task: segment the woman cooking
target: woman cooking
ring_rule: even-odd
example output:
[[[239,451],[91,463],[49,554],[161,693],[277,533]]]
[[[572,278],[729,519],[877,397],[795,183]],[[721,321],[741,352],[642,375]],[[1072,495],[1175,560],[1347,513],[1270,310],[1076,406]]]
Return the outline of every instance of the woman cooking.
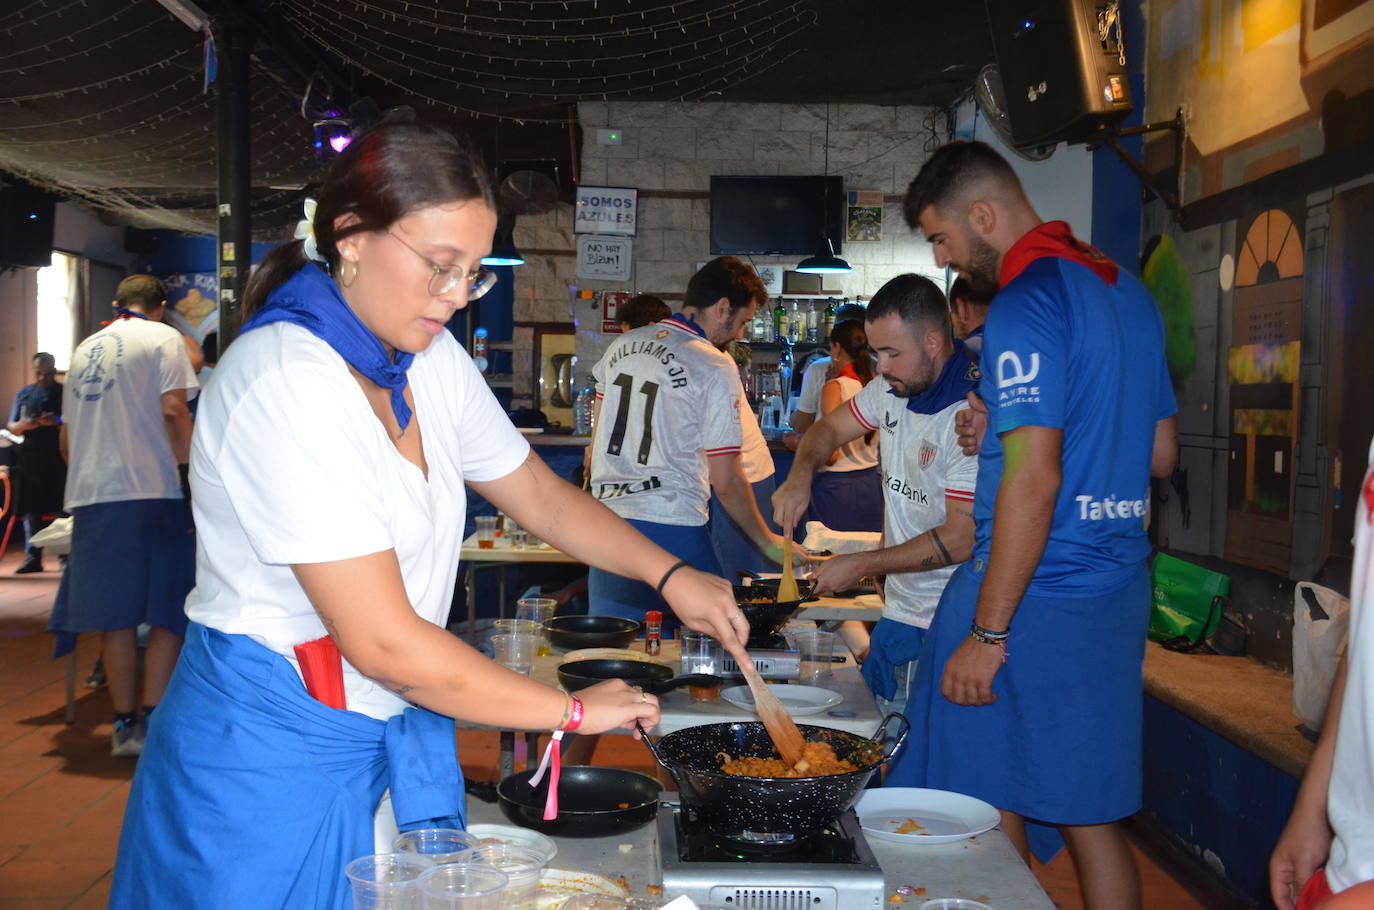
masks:
[[[465,521],[464,483],[560,550],[593,565],[655,585],[678,561],[586,495],[559,479],[530,450],[444,324],[493,280],[477,263],[490,247],[497,219],[490,183],[477,156],[447,131],[412,123],[388,123],[355,140],[334,163],[294,242],[278,247],[260,264],[246,293],[243,335],[227,350],[201,403],[190,465],[198,543],[197,586],[186,602],[191,624],[176,672],[151,724],[131,792],[114,877],[110,907],[348,907],[345,862],[373,852],[373,814],[387,786],[401,828],[463,821],[462,793],[452,718],[509,729],[600,731],[658,721],[657,700],[616,680],[568,695],[494,664],[444,629]],[[680,618],[740,651],[748,629],[725,581],[687,568],[673,573],[662,590]],[[329,708],[307,695],[293,648],[327,635],[341,652],[347,711]]]

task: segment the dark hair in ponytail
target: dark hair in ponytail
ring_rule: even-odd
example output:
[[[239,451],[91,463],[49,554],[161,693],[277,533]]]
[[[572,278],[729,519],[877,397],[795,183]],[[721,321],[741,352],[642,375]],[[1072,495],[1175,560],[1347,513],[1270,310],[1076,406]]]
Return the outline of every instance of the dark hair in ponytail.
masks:
[[[338,263],[337,241],[353,234],[384,230],[410,213],[434,205],[480,198],[493,209],[497,208],[490,175],[479,153],[464,139],[440,126],[413,122],[385,122],[354,140],[330,165],[318,197],[313,225],[318,251],[326,259],[331,275]],[[302,240],[292,240],[273,249],[255,271],[245,292],[242,315],[245,320],[264,304],[270,293],[307,263]],[[354,214],[359,220],[336,234],[335,221],[342,215]]]
[[[835,325],[830,337],[831,342],[839,345],[852,360],[855,371],[865,385],[872,380],[874,374],[869,346],[863,325],[855,321],[845,321]]]

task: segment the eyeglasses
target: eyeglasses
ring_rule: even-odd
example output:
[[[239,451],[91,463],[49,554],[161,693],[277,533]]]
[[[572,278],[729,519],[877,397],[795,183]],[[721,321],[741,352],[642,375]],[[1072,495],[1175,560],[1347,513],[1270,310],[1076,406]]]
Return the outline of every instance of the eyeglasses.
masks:
[[[436,264],[394,233],[387,230],[387,234],[424,261],[433,271],[427,286],[428,292],[433,296],[440,296],[465,282],[467,289],[467,300],[474,301],[486,294],[497,283],[497,275],[490,270],[480,266],[468,271],[458,266],[445,267]]]

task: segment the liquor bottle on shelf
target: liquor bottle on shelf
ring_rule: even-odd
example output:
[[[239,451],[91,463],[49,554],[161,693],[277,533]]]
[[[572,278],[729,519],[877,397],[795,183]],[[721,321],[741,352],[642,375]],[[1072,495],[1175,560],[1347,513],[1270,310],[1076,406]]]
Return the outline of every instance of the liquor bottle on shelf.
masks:
[[[780,297],[773,311],[773,341],[779,343],[785,340],[787,332],[787,310],[782,299]]]
[[[817,308],[815,302],[806,302],[805,335],[804,334],[805,342],[809,344],[816,344],[819,340],[819,322]]]
[[[794,345],[799,343],[801,337],[803,313],[800,310],[800,303],[797,301],[792,301],[789,311],[788,318],[788,331],[786,337],[788,343]]]
[[[474,331],[472,357],[473,363],[481,373],[485,374],[488,370],[489,362],[487,357],[488,351],[488,330],[484,327],[479,327]]]
[[[824,334],[821,340],[824,343],[828,344],[832,335],[835,323],[836,315],[836,311],[834,298],[829,298],[825,307],[823,321]]]

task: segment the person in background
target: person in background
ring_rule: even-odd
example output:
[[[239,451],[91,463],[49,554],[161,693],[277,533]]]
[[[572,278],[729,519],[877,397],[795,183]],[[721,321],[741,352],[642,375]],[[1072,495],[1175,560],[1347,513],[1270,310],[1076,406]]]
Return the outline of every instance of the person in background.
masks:
[[[116,757],[137,757],[143,745],[150,716],[161,700],[181,648],[186,622],[183,606],[194,580],[195,537],[192,532],[186,478],[192,431],[187,399],[199,388],[181,334],[159,320],[166,305],[166,288],[152,275],[133,275],[117,286],[114,321],[76,346],[64,392],[62,446],[69,464],[64,505],[74,518],[69,566],[54,607],[53,627],[64,632],[101,632],[101,659],[116,717],[111,752]],[[143,660],[141,716],[137,713],[139,689],[137,626],[151,626]]]
[[[947,789],[976,796],[1001,809],[1001,826],[1025,858],[1033,845],[1044,860],[1067,841],[1088,910],[1129,910],[1140,905],[1138,873],[1119,821],[1141,804],[1142,665],[1150,604],[1147,531],[1150,477],[1167,476],[1177,458],[1175,402],[1163,350],[1163,323],[1158,308],[1141,284],[1059,222],[1042,222],[1007,161],[982,142],[952,142],[935,151],[912,182],[903,203],[907,221],[931,242],[938,266],[955,268],[977,292],[997,294],[986,325],[981,388],[989,432],[980,440],[973,559],[956,570],[941,598],[919,665],[907,716],[922,736],[913,737],[889,770],[887,785]]]
[[[798,394],[797,403],[790,419],[790,430],[783,435],[784,445],[791,451],[796,451],[805,432],[816,420],[820,412],[820,395],[824,384],[832,378],[830,374],[833,362],[830,356],[814,358],[804,370]],[[835,326],[847,321],[864,322],[865,307],[859,304],[850,303],[841,305],[836,311]]]
[[[926,633],[942,594],[957,565],[968,559],[973,543],[972,503],[977,475],[977,460],[963,454],[958,445],[954,418],[978,380],[978,370],[951,336],[948,306],[938,287],[925,277],[907,273],[890,280],[871,298],[865,320],[866,337],[876,354],[879,374],[843,407],[830,412],[807,432],[786,481],[774,495],[775,519],[783,525],[806,510],[814,473],[838,446],[876,431],[881,455],[885,546],[873,551],[835,556],[820,563],[811,576],[818,594],[853,588],[863,576],[885,576],[883,616],[875,627],[861,671],[884,712],[904,710]]]
[[[1313,910],[1318,907],[1341,906],[1364,908],[1374,906],[1374,821],[1374,621],[1370,611],[1374,606],[1374,448],[1371,444],[1369,465],[1356,506],[1354,560],[1351,584],[1349,642],[1335,674],[1321,735],[1304,775],[1293,809],[1269,861],[1270,894],[1279,910]]]
[[[955,337],[963,341],[971,359],[976,363],[981,359],[984,329],[993,295],[975,289],[967,279],[961,276],[955,280],[949,291],[950,308]]]
[[[765,524],[741,465],[743,392],[736,365],[721,349],[740,337],[744,326],[768,297],[755,271],[735,257],[720,257],[709,262],[689,280],[682,312],[665,320],[630,331],[612,343],[594,369],[598,390],[590,486],[593,496],[686,564],[718,576],[722,573],[707,527],[711,491],[753,544],[776,562],[781,560],[782,540]],[[665,609],[659,590],[634,578],[595,568],[590,574],[590,613],[642,619],[646,611]]]
[[[617,310],[617,321],[622,333],[669,318],[672,314],[671,308],[661,299],[656,296],[647,294],[639,294],[634,296]]]
[[[830,530],[882,532],[883,528],[883,482],[878,470],[879,444],[876,431],[869,431],[861,437],[842,443],[817,470],[812,481],[811,498],[804,521],[820,521]],[[860,321],[847,321],[836,324],[830,338],[834,377],[826,382],[821,392],[821,411],[824,416],[837,410],[858,394],[875,376],[868,338]]]
[[[199,411],[191,464],[199,549],[186,646],[150,734],[130,792],[113,879],[110,907],[304,907],[343,910],[351,904],[343,865],[389,845],[386,829],[464,824],[464,798],[452,719],[509,729],[601,731],[659,719],[656,699],[617,680],[582,690],[574,697],[496,664],[444,629],[465,521],[465,485],[572,558],[657,586],[685,624],[714,634],[741,660],[748,625],[723,581],[686,567],[582,492],[554,475],[516,431],[470,358],[445,327],[452,315],[491,285],[480,260],[490,249],[497,218],[488,168],[465,142],[438,126],[391,120],[358,137],[330,165],[318,202],[309,201],[295,240],[279,246],[259,265],[245,294],[243,331],[225,352]],[[295,648],[309,645],[341,672],[340,710],[312,698]]]
[[[8,432],[24,437],[23,445],[17,448],[13,513],[22,517],[25,542],[25,557],[14,574],[43,572],[42,550],[31,543],[32,537],[48,525],[51,516],[62,511],[67,468],[59,446],[63,385],[57,381],[54,355],[40,351],[32,358],[35,382],[22,388],[16,395],[7,423]]]
[[[218,331],[212,331],[205,336],[201,345],[203,364],[198,373],[198,379],[203,387],[213,371],[218,362]]]

